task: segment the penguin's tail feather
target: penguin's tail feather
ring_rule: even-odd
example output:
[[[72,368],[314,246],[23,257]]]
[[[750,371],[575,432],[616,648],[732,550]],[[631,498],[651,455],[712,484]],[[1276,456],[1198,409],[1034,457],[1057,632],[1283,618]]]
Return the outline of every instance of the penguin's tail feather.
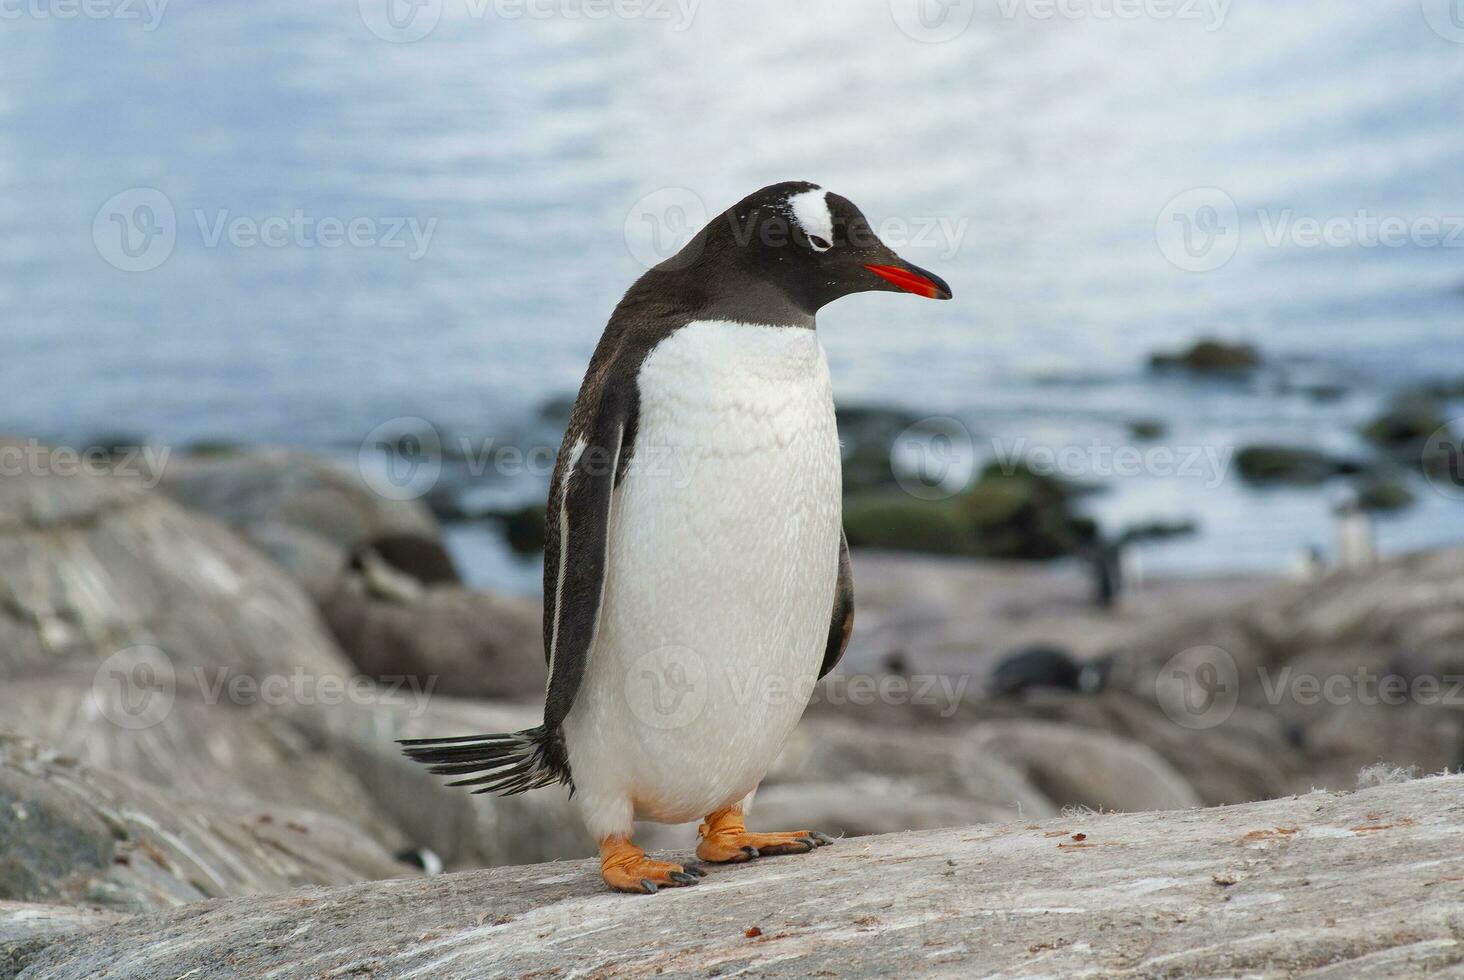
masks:
[[[561,733],[541,725],[521,732],[432,739],[408,739],[399,741],[408,757],[427,766],[433,774],[471,777],[451,782],[450,786],[472,786],[474,793],[493,793],[510,796],[557,783],[573,786],[567,755]]]

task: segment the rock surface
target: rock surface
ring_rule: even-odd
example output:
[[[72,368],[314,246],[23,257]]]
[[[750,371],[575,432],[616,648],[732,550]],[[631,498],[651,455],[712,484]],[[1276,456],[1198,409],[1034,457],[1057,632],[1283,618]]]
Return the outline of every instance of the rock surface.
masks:
[[[137,912],[191,903],[214,897],[272,893],[307,884],[337,884],[411,873],[347,822],[314,814],[225,801],[184,801],[143,783],[90,767],[18,736],[0,735],[0,900],[91,905]]]
[[[366,576],[352,576],[342,579],[333,593],[320,599],[320,609],[333,634],[361,672],[374,678],[412,676],[425,683],[431,679],[435,693],[496,698],[542,697],[547,670],[543,654],[542,606],[537,600],[490,594],[447,584],[394,593],[374,587]]]
[[[116,652],[144,646],[160,650],[177,669],[226,669],[255,676],[301,670],[319,674],[349,672],[349,667],[324,630],[309,599],[290,578],[216,522],[186,512],[162,496],[117,479],[86,475],[44,476],[21,473],[0,479],[0,678],[53,668],[68,662],[96,663]]]
[[[604,893],[593,862],[542,865],[306,891],[261,899],[212,901],[32,944],[11,958],[24,980],[77,980],[229,975],[417,977],[726,975],[740,972],[766,976],[1103,976],[1108,977],[1421,975],[1464,965],[1464,807],[1464,775],[1383,786],[1354,794],[1321,793],[1227,808],[1108,816],[1090,815],[846,840],[808,855],[713,868],[700,885],[646,897]]]
[[[344,571],[356,551],[384,541],[394,553],[410,556],[405,570],[425,580],[441,580],[443,563],[451,570],[435,519],[427,508],[415,500],[392,500],[373,492],[359,472],[305,452],[272,450],[176,459],[170,463],[160,488],[182,505],[214,517],[238,531],[314,592]]]

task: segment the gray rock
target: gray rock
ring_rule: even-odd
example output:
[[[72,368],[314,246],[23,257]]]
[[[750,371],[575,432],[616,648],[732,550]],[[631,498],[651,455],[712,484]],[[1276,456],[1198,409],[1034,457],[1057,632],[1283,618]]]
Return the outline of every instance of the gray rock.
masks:
[[[99,681],[89,668],[15,679],[0,686],[0,718],[5,728],[30,737],[97,770],[143,781],[177,798],[309,810],[346,821],[390,852],[410,843],[349,768],[309,736],[299,717],[343,709],[314,703],[321,693],[307,683],[296,689],[284,688],[285,702],[233,704],[186,671],[170,689],[152,692],[150,701],[123,687]],[[114,657],[110,665],[128,671],[127,661]],[[383,744],[382,752],[395,751],[395,745]]]
[[[537,600],[509,597],[447,585],[409,589],[387,589],[362,576],[349,576],[320,601],[321,612],[339,643],[361,672],[374,677],[415,677],[425,683],[430,679],[436,693],[501,698],[541,696],[546,678],[542,636],[542,606]]]
[[[0,479],[0,678],[72,662],[96,663],[116,652],[144,645],[161,651],[177,670],[226,668],[256,676],[302,670],[320,674],[350,670],[324,630],[309,599],[291,579],[215,522],[188,513],[163,497],[112,477],[23,473]]]
[[[184,801],[138,781],[84,765],[26,738],[0,734],[0,900],[93,905],[126,911],[157,909],[218,897],[264,894],[309,884],[336,884],[410,873],[381,848],[346,822],[316,814],[219,801]]]
[[[450,567],[435,519],[424,505],[414,500],[393,500],[374,493],[357,470],[308,453],[281,449],[214,456],[179,458],[170,462],[160,488],[187,508],[205,513],[233,527],[313,591],[330,585],[357,552],[381,541],[390,542],[395,557],[424,578],[440,577],[444,561]]]
[[[1459,806],[1464,776],[1382,786],[1354,794],[1315,794],[1251,805],[1192,811],[1073,817],[845,840],[811,854],[711,868],[701,885],[640,897],[605,894],[594,861],[512,868],[317,890],[140,916],[27,951],[20,962],[22,978],[121,980],[210,974],[223,962],[236,975],[409,977],[540,975],[646,976],[745,973],[771,977],[930,975],[953,976],[1295,976],[1420,975],[1458,966],[1464,956],[1459,937],[1464,856],[1448,844],[1464,832]]]
[[[1102,811],[1170,810],[1199,806],[1203,801],[1184,777],[1149,747],[1110,734],[1076,726],[1033,721],[991,722],[975,727],[970,736],[974,753],[993,753],[1015,766],[1049,799],[1060,805],[1076,805]]]

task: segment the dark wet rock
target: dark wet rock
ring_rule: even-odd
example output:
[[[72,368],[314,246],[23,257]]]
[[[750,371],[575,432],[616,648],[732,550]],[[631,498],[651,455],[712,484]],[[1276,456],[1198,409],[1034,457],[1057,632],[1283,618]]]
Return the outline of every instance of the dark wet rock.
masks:
[[[1235,458],[1238,473],[1246,482],[1259,485],[1276,484],[1303,485],[1317,485],[1345,471],[1347,467],[1316,449],[1270,444],[1244,446],[1238,451]]]
[[[485,517],[498,523],[511,549],[516,553],[524,555],[542,552],[546,539],[546,506],[542,503],[531,503],[521,507],[489,512]]]
[[[263,894],[311,884],[339,884],[406,873],[389,855],[346,822],[306,812],[178,798],[126,777],[89,767],[24,737],[0,734],[0,900],[95,905],[125,911],[157,909],[219,897]]]
[[[1140,441],[1152,441],[1160,438],[1167,432],[1167,426],[1163,421],[1151,418],[1136,418],[1126,422],[1130,437]]]
[[[900,490],[863,492],[845,497],[844,523],[851,546],[982,557],[1039,560],[1082,552],[1094,539],[1097,529],[1091,520],[1074,512],[1073,502],[1092,489],[1051,476],[1038,474],[1024,465],[1004,467],[992,463],[966,491],[945,500],[924,500]]]
[[[1198,532],[1199,524],[1192,520],[1180,520],[1176,521],[1152,521],[1125,525],[1115,536],[1116,540],[1125,545],[1147,541],[1158,541],[1194,535]]]
[[[1439,378],[1419,385],[1416,390],[1416,397],[1426,400],[1445,402],[1464,400],[1464,375],[1453,378]]]
[[[1362,482],[1356,489],[1358,503],[1365,510],[1376,512],[1389,513],[1404,510],[1412,506],[1416,501],[1416,496],[1405,481],[1399,478],[1379,478]]]
[[[456,584],[461,580],[451,557],[442,543],[413,534],[390,534],[366,542],[358,550],[352,561],[352,567],[359,568],[365,554],[373,554],[387,565],[425,585]]]
[[[921,500],[898,490],[858,492],[845,498],[843,509],[844,526],[851,547],[914,551],[935,554],[959,555],[972,553],[975,547],[971,527],[959,504],[952,500],[938,501]]]
[[[541,694],[545,681],[541,606],[538,601],[477,591],[457,586],[416,587],[411,579],[394,584],[379,573],[344,578],[333,593],[321,599],[321,612],[342,649],[366,676],[393,679],[411,676],[439,693],[486,697],[515,697]]]
[[[247,447],[240,443],[228,440],[209,439],[192,442],[182,447],[181,452],[184,457],[213,458],[229,456],[247,452]]]
[[[307,453],[272,449],[219,457],[174,460],[160,488],[184,506],[209,515],[232,527],[301,581],[313,593],[328,589],[333,578],[346,568],[354,554],[380,541],[394,541],[399,548],[407,538],[421,542],[415,552],[418,562],[427,551],[436,554],[426,565],[435,570],[449,565],[434,516],[419,500],[392,500],[375,493],[356,470]]]
[[[537,416],[541,421],[554,424],[562,428],[566,427],[570,418],[577,396],[571,392],[547,399],[541,403],[536,412]]]
[[[843,484],[846,495],[863,491],[893,488],[896,484],[890,456],[902,433],[921,422],[923,417],[907,410],[892,406],[867,404],[840,406],[835,410],[843,459]]]
[[[1162,352],[1151,355],[1150,368],[1157,370],[1182,370],[1199,374],[1225,375],[1244,374],[1260,367],[1264,362],[1258,349],[1250,344],[1240,343],[1233,344],[1207,338],[1202,339],[1186,350],[1175,352]]]
[[[1073,512],[1074,501],[1094,489],[1034,471],[1023,465],[1008,468],[992,463],[969,490],[957,499],[975,534],[974,554],[981,557],[1036,560],[1078,553],[1095,539],[1096,527],[1090,519]]]
[[[1396,402],[1362,428],[1362,436],[1380,448],[1413,464],[1418,464],[1422,450],[1431,436],[1449,424],[1438,403],[1426,399],[1405,398]]]
[[[1000,697],[1014,697],[1034,689],[1056,689],[1095,694],[1106,685],[1112,665],[1110,657],[1079,662],[1069,651],[1051,646],[1037,645],[1014,651],[1002,660],[993,672],[989,684],[990,695]]]

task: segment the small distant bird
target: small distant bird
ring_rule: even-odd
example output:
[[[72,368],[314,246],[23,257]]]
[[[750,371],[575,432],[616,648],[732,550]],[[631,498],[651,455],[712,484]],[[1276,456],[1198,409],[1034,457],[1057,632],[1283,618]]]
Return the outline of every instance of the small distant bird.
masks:
[[[430,877],[441,874],[444,869],[444,865],[439,855],[429,848],[421,847],[409,849],[398,853],[394,857],[401,863],[417,868]]]
[[[1365,570],[1373,567],[1377,561],[1376,539],[1372,521],[1357,495],[1349,490],[1338,496],[1333,505],[1337,546],[1336,567],[1341,570]]]
[[[739,862],[765,855],[807,852],[832,840],[816,831],[751,833],[743,822],[751,797],[806,707],[815,681],[835,666],[848,643],[854,615],[850,561],[841,521],[841,469],[829,375],[814,316],[824,305],[852,293],[883,289],[948,300],[952,292],[940,278],[903,260],[879,240],[858,207],[812,183],[788,182],[762,188],[711,221],[682,250],[641,277],[618,304],[591,359],[560,451],[549,494],[545,573],[545,643],[550,672],[543,725],[519,733],[407,741],[407,755],[482,792],[517,793],[557,783],[568,784],[599,847],[603,878],[612,889],[639,893],[698,882],[703,870],[651,859],[631,841],[633,820],[676,824],[701,819],[697,857],[707,862]]]

